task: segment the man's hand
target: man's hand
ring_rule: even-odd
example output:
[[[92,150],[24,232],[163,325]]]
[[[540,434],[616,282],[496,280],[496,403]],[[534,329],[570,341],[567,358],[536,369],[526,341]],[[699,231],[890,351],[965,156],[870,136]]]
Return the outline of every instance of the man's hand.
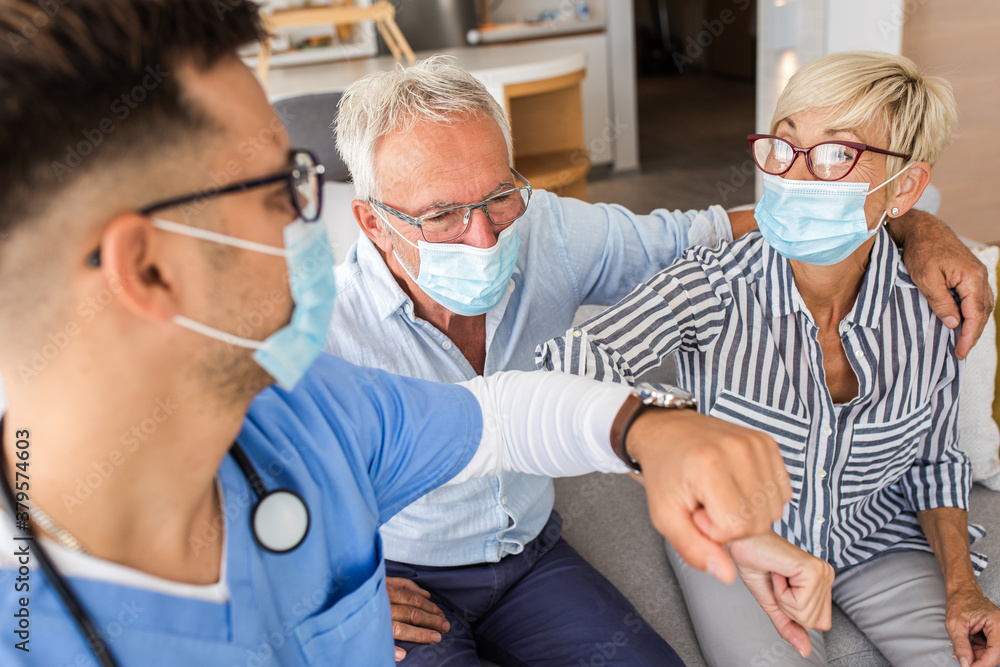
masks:
[[[934,216],[922,211],[912,209],[900,217],[889,221],[888,228],[895,241],[901,245],[904,262],[914,282],[925,296],[934,311],[948,328],[956,328],[964,316],[964,323],[956,345],[956,357],[964,359],[977,341],[993,312],[994,298],[989,286],[986,268],[961,242],[952,231]],[[956,302],[949,289],[954,289],[961,300],[961,309]]]
[[[740,538],[769,531],[772,522],[781,517],[783,504],[791,499],[791,489],[784,463],[776,443],[764,433],[698,414],[694,411],[647,408],[633,423],[627,434],[626,448],[631,456],[641,464],[653,524],[668,540],[686,562],[696,569],[707,572],[727,584],[735,579],[734,566],[722,544]]]
[[[737,569],[745,585],[767,614],[781,637],[790,643],[804,658],[811,652],[811,642],[805,628],[828,630],[832,622],[832,585],[835,571],[828,563],[809,554],[772,532],[767,534],[738,540],[730,544],[730,553],[736,563]]]
[[[1000,609],[983,595],[977,584],[973,584],[948,595],[946,606],[946,627],[952,640],[956,658],[960,661],[962,667],[993,667],[1000,663]]]
[[[386,584],[391,606],[393,636],[395,640],[426,644],[441,642],[441,634],[450,631],[450,625],[440,608],[430,601],[430,594],[411,581],[404,578],[386,577]],[[399,661],[405,656],[405,651],[397,647],[395,660]]]

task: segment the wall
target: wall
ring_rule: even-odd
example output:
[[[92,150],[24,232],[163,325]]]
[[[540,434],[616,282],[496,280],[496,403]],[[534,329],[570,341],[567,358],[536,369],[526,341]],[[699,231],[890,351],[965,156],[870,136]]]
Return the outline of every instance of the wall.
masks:
[[[995,0],[907,0],[903,37],[903,53],[931,73],[943,76],[953,84],[959,110],[958,137],[934,168],[933,181],[943,194],[939,215],[958,233],[985,242],[1000,242],[1000,225],[997,221],[1000,210],[1000,189],[995,182],[1000,151],[1000,41],[996,38],[1000,25],[1000,3]]]
[[[908,5],[936,0],[758,0],[757,76],[757,132],[767,133],[780,94],[788,80],[799,68],[812,60],[832,52],[854,49],[868,49],[900,53],[900,32],[906,18]],[[758,198],[762,190],[761,177],[758,172],[755,177]]]

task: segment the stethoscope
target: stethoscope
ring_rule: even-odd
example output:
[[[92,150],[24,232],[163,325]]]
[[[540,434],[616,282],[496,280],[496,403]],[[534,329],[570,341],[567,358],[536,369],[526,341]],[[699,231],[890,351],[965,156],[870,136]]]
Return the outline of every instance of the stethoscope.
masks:
[[[306,503],[297,492],[284,487],[268,491],[255,469],[238,443],[234,442],[229,451],[238,466],[256,498],[250,517],[250,526],[255,542],[263,549],[271,553],[282,554],[295,550],[306,538],[310,524],[310,515]],[[29,530],[17,529],[22,535],[19,539],[30,540],[34,543],[34,554],[37,561],[103,667],[120,667],[94,623],[65,580],[57,571],[42,546],[29,526]],[[6,462],[3,452],[3,420],[0,418],[0,474],[5,502],[10,509],[12,516],[16,516],[16,505],[6,470]]]

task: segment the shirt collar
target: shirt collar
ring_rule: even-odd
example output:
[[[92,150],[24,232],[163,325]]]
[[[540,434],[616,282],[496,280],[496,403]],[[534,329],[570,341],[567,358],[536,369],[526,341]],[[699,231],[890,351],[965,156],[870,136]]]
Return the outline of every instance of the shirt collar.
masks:
[[[855,305],[845,320],[855,325],[874,329],[888,306],[893,291],[901,254],[884,227],[880,227],[871,250],[870,258]],[[773,318],[784,316],[798,311],[808,312],[794,279],[790,262],[764,242],[761,269],[762,287],[760,297]]]
[[[412,300],[400,286],[396,279],[387,266],[382,256],[366,234],[362,233],[357,243],[357,262],[367,279],[368,283],[368,294],[374,305],[380,319],[385,320],[396,312],[400,308],[409,304],[409,309],[412,313]]]

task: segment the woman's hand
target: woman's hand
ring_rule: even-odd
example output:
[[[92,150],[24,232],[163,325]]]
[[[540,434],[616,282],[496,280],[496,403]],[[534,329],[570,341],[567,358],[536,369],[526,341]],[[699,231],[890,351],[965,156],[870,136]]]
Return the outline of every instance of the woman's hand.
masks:
[[[826,562],[811,555],[772,532],[735,541],[729,544],[730,553],[736,564],[738,573],[751,593],[771,620],[779,634],[795,648],[804,658],[811,652],[811,642],[805,628],[829,630],[832,620],[832,585],[834,578],[833,568]]]
[[[955,655],[963,667],[994,667],[1000,663],[1000,608],[983,595],[977,584],[972,584],[950,594],[947,599],[946,608],[946,625],[955,650]]]

